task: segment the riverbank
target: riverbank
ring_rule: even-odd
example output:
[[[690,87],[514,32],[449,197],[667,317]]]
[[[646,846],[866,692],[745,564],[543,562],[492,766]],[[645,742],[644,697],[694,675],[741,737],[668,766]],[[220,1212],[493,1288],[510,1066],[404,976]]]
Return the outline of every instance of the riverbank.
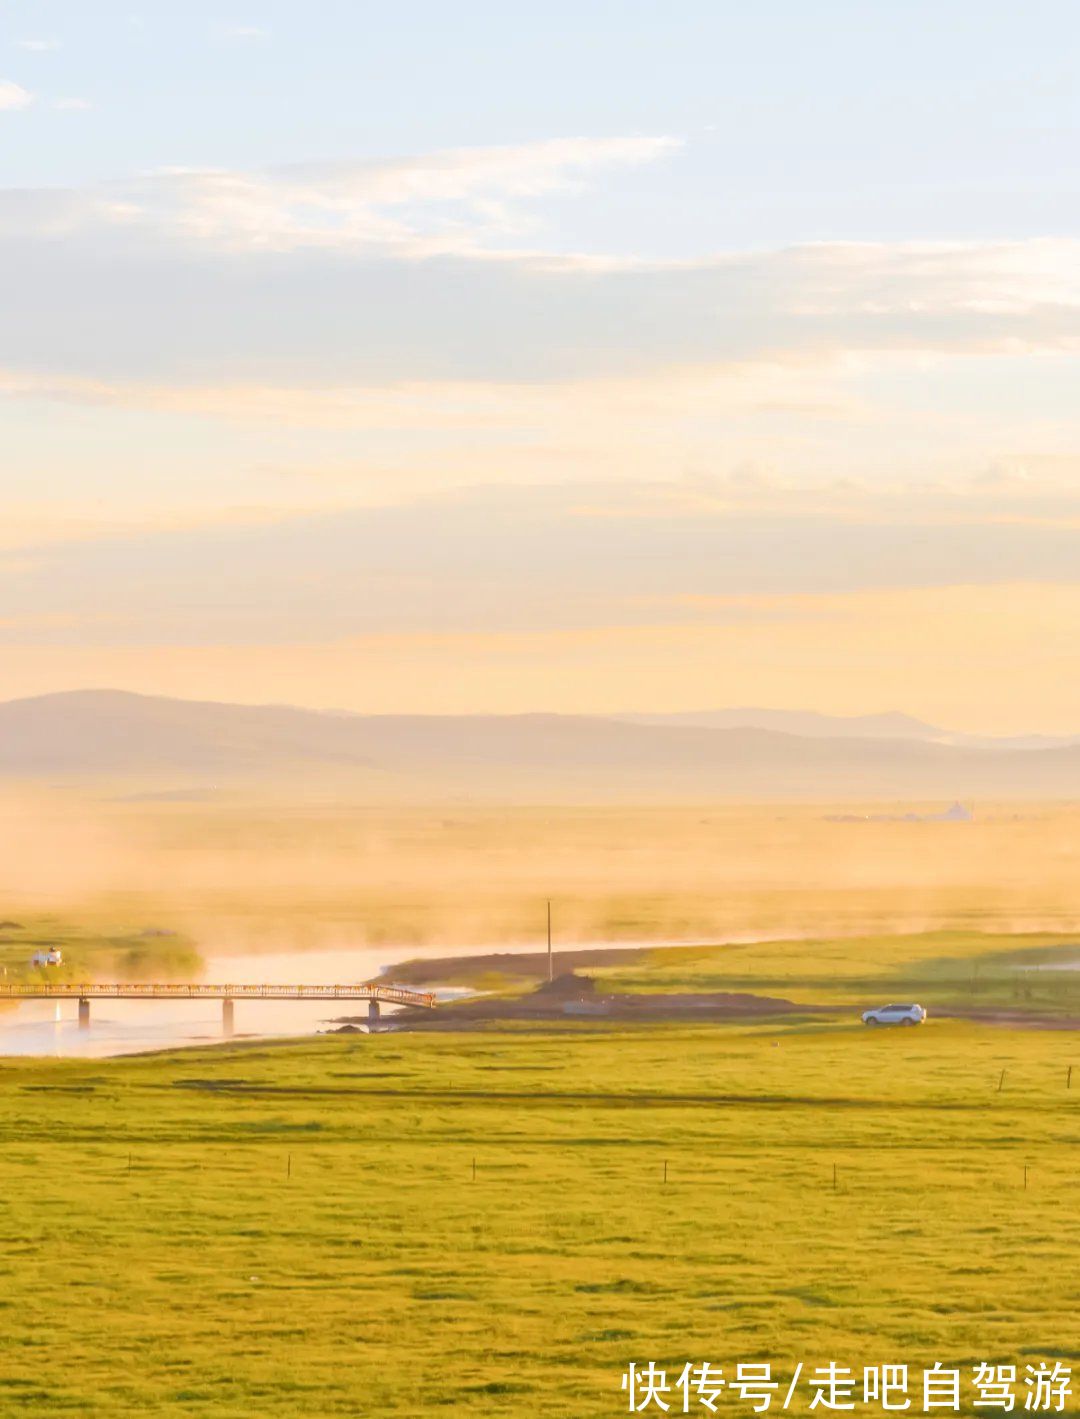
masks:
[[[427,1027],[445,1028],[447,1015],[465,1021],[593,1015],[614,1019],[740,1018],[794,1014],[857,1017],[863,1009],[892,1000],[917,1000],[939,1017],[966,1018],[995,1024],[1080,1028],[1080,947],[1075,938],[1044,933],[988,934],[969,931],[931,931],[912,934],[773,940],[737,940],[714,944],[559,951],[552,958],[555,980],[549,983],[547,953],[488,953],[450,958],[407,960],[388,968],[387,977],[416,987],[468,986],[479,996],[454,1005]]]

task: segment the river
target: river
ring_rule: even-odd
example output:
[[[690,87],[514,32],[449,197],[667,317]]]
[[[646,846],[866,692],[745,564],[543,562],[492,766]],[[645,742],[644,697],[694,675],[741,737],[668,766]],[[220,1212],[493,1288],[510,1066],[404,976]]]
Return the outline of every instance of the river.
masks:
[[[92,1000],[90,1029],[78,1029],[76,1001],[31,1000],[0,1012],[0,1055],[101,1057],[220,1042],[222,1038],[222,1005],[216,1000]],[[319,950],[265,954],[207,955],[199,980],[207,983],[280,984],[345,984],[372,980],[388,967],[416,952],[402,947],[381,949]],[[332,1017],[366,1016],[366,1001],[280,1001],[238,1000],[235,1004],[235,1038],[310,1035],[327,1028]]]
[[[216,1043],[222,1040],[222,1007],[219,1000],[92,1000],[89,1030],[79,1030],[76,999],[62,1001],[30,1000],[0,1011],[0,1056],[69,1056],[94,1058]],[[385,947],[256,954],[206,954],[200,981],[217,984],[346,984],[374,980],[402,960],[419,954],[414,946]],[[235,1002],[235,1038],[267,1038],[310,1035],[332,1027],[331,1020],[347,1016],[366,1017],[366,1001],[265,1001],[240,999]],[[444,948],[427,952],[431,957],[471,956],[492,951],[517,953],[537,952],[537,942],[515,945],[473,945],[450,951]],[[658,943],[624,941],[605,943],[560,943],[563,950],[629,947]],[[461,990],[439,991],[441,998],[461,996]],[[383,1006],[384,1018],[392,1018],[394,1008]]]

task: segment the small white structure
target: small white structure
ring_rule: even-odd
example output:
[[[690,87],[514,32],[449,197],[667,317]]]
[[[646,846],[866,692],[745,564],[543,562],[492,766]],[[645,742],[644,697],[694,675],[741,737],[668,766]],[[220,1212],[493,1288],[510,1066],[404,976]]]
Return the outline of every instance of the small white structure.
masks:
[[[44,951],[36,951],[31,958],[31,965],[45,967],[62,965],[62,953],[60,949],[54,947]]]
[[[954,802],[951,807],[935,817],[933,821],[952,822],[970,822],[974,820],[974,813],[970,808],[959,802]]]

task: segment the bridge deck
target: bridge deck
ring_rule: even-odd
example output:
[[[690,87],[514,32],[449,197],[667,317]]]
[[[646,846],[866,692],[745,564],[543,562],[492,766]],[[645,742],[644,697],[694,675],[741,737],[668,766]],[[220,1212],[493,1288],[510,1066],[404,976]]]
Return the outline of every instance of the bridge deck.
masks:
[[[435,1008],[435,995],[431,992],[420,992],[394,986],[370,984],[334,985],[272,985],[231,984],[49,983],[20,982],[11,984],[0,982],[0,999],[201,999],[227,1000],[260,999],[280,1001],[295,1000],[373,1000],[389,1004]]]

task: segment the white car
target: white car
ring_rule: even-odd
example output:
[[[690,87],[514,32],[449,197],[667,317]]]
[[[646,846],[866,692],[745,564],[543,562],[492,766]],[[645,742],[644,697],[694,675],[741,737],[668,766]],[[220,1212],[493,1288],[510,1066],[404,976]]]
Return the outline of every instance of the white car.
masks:
[[[865,1025],[902,1025],[909,1026],[923,1023],[927,1016],[926,1010],[918,1004],[890,1004],[885,1006],[869,1010],[863,1013],[861,1018]]]

